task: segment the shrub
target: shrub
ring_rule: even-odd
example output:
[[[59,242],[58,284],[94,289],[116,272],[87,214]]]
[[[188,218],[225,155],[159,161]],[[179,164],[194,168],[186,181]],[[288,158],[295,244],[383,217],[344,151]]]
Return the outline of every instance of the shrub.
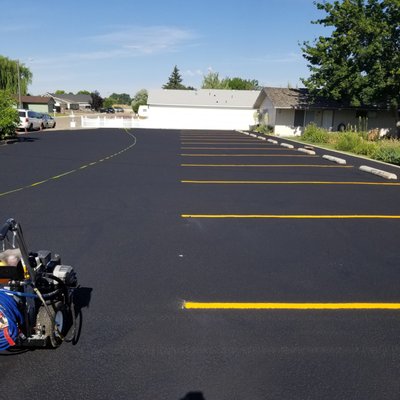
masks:
[[[322,128],[317,127],[315,124],[311,123],[311,124],[307,125],[303,134],[302,137],[303,140],[308,142],[315,143],[328,143],[329,141],[329,137],[330,133],[326,130]]]
[[[377,144],[373,142],[370,142],[363,140],[361,142],[357,144],[353,150],[355,154],[364,155],[368,157],[373,158],[374,158],[376,153],[378,149]]]
[[[340,134],[337,142],[336,147],[338,150],[345,151],[354,151],[355,148],[362,145],[363,141],[362,137],[357,134],[358,133],[352,132],[345,132]]]
[[[19,115],[17,110],[12,106],[16,106],[16,102],[14,98],[8,92],[0,90],[0,139],[3,139],[7,137],[14,137],[16,128],[19,122]]]
[[[380,142],[378,147],[374,155],[375,159],[389,163],[400,165],[400,142],[393,140],[385,140]]]
[[[256,132],[264,134],[272,134],[273,132],[273,127],[269,125],[263,124],[259,124],[255,130]]]

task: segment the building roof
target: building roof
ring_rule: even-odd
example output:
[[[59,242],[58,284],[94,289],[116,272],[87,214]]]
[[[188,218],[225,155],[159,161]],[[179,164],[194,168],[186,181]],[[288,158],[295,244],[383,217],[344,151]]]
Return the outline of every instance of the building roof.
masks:
[[[92,99],[90,95],[80,94],[75,95],[73,94],[61,94],[47,93],[46,95],[51,97],[58,101],[70,103],[83,103],[88,104],[86,103],[91,103]]]
[[[293,108],[297,109],[314,108],[337,108],[346,107],[343,103],[326,99],[321,97],[311,100],[310,98],[308,89],[304,88],[295,89],[291,88],[285,88],[265,87],[263,90],[265,96],[269,98],[275,108],[291,109]]]
[[[21,101],[22,103],[39,104],[47,104],[52,100],[50,97],[40,96],[21,96]]]
[[[260,94],[260,90],[226,90],[210,89],[188,90],[155,89],[157,90],[149,90],[148,105],[177,106],[188,107],[192,106],[197,107],[239,108],[247,108],[251,109],[255,108],[257,100]]]
[[[261,103],[267,96],[275,108],[282,109],[351,109],[374,110],[386,110],[388,106],[376,105],[369,105],[353,106],[348,102],[331,100],[321,96],[312,99],[307,88],[287,88],[265,87],[262,91],[258,103],[259,108],[261,104],[260,99]]]

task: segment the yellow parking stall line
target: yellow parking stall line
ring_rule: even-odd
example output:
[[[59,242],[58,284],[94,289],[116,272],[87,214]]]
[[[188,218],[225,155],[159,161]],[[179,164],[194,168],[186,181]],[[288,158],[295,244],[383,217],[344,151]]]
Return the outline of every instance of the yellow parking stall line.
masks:
[[[352,166],[342,165],[324,165],[314,164],[316,165],[310,164],[181,164],[182,167],[259,167],[263,168],[263,167],[267,168],[278,167],[294,167],[299,168],[297,167],[314,168],[353,168]]]
[[[234,145],[240,145],[247,144],[244,142],[232,142],[228,141],[224,142],[192,142],[184,141],[186,142],[181,142],[182,145],[202,145],[200,144],[209,145],[214,145],[218,144],[227,145],[229,144]],[[252,145],[256,144],[255,142],[247,141],[246,141],[248,145]],[[262,143],[259,144],[262,145]]]
[[[182,218],[221,219],[400,219],[400,215],[350,215],[302,215],[270,214],[181,214]]]
[[[228,138],[237,139],[246,139],[241,137],[233,135],[223,135],[219,136],[215,135],[211,136],[197,136],[185,135],[181,135],[180,138],[183,139],[230,139]]]
[[[252,148],[246,147],[181,147],[181,150],[247,150],[245,151],[250,150],[263,151],[261,150],[270,151],[281,151],[286,152],[293,149],[273,147],[263,146],[260,145],[260,147],[250,147]]]
[[[255,303],[231,302],[198,302],[184,301],[182,307],[183,309],[212,310],[400,310],[400,303],[361,303],[356,302],[352,303],[269,303],[259,302]]]
[[[400,183],[384,182],[362,182],[324,181],[245,181],[237,180],[239,181],[209,180],[181,180],[181,183],[192,184],[230,184],[234,185],[238,184],[259,185],[281,185],[285,184],[304,185],[361,185],[384,186],[400,186]]]
[[[316,155],[294,154],[296,155],[286,154],[202,154],[198,153],[200,154],[181,154],[181,156],[186,157],[304,157],[309,158],[316,157],[320,157]]]

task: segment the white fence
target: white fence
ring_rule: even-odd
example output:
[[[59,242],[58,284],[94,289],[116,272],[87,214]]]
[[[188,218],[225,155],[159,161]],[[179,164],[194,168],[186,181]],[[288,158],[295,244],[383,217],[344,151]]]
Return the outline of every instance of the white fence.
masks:
[[[115,117],[111,118],[107,117],[95,117],[81,116],[81,128],[98,128],[102,127],[109,128],[140,128],[145,127],[147,121],[141,120],[140,119],[131,117],[132,118]]]
[[[253,110],[204,110],[206,109],[195,110],[185,109],[184,111],[177,109],[165,109],[162,108],[153,110],[152,114],[147,118],[119,117],[119,116],[110,117],[102,116],[93,117],[87,116],[81,116],[81,128],[137,128],[160,129],[199,129],[226,130],[249,129],[250,125],[254,124]]]

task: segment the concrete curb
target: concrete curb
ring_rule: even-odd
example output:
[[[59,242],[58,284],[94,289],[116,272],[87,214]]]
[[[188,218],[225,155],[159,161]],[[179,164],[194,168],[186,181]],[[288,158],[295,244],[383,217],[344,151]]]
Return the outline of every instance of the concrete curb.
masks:
[[[341,158],[336,157],[328,155],[323,155],[322,158],[327,159],[327,160],[335,162],[339,164],[343,165],[347,164],[346,160]]]
[[[365,156],[350,153],[334,149],[332,149],[315,144],[312,144],[311,147],[325,151],[330,151],[334,153],[340,154],[354,158],[367,161],[387,166],[393,168],[400,169],[399,165],[392,164],[378,160],[372,159]],[[297,144],[305,145],[305,143],[296,139],[287,137],[285,139]]]
[[[393,173],[391,173],[378,169],[363,165],[359,167],[359,170],[370,173],[376,175],[377,175],[386,179],[397,180],[397,175]]]
[[[294,147],[293,145],[286,143],[280,143],[280,146],[285,147],[291,149],[295,148]]]
[[[266,141],[266,138],[262,136],[258,136],[258,139],[265,141]]]
[[[316,153],[315,151],[304,148],[298,148],[297,151],[305,153],[311,155],[315,155]]]
[[[268,142],[274,144],[278,144],[278,141],[271,139],[267,139]]]

